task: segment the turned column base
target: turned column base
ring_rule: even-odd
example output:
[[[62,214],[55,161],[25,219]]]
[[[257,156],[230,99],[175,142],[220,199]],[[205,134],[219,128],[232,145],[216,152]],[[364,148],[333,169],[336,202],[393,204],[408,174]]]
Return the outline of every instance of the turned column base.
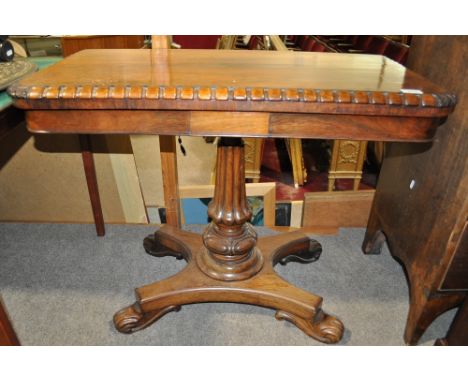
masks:
[[[277,320],[288,320],[309,336],[324,343],[337,343],[342,337],[344,326],[338,319],[323,312],[321,308],[322,298],[292,285],[275,273],[274,267],[278,262],[284,264],[290,261],[298,261],[304,263],[315,261],[320,256],[321,250],[320,244],[300,233],[292,233],[267,237],[258,239],[256,249],[262,257],[263,265],[254,276],[244,280],[223,281],[210,277],[198,267],[198,257],[203,255],[205,250],[201,235],[187,232],[165,225],[155,233],[153,240],[149,237],[145,241],[145,247],[149,253],[157,251],[157,256],[170,255],[187,260],[187,266],[174,276],[136,289],[137,301],[132,305],[117,312],[114,317],[114,325],[121,333],[130,333],[145,328],[169,312],[178,310],[182,305],[205,302],[224,302],[245,303],[275,309]]]

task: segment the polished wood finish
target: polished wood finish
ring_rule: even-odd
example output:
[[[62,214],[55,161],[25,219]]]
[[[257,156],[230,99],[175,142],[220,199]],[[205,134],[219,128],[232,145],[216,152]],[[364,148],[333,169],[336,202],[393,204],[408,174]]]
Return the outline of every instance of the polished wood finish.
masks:
[[[379,253],[383,242],[387,241],[391,253],[402,261],[406,269],[410,285],[410,308],[404,338],[407,343],[415,344],[434,319],[443,312],[459,304],[467,295],[468,269],[466,259],[466,223],[468,215],[468,174],[466,164],[468,154],[467,105],[466,56],[468,52],[468,38],[464,36],[414,36],[408,65],[429,78],[442,84],[455,93],[461,101],[442,129],[438,129],[433,144],[410,145],[401,143],[390,143],[382,168],[363,246],[364,253]]]
[[[159,139],[162,174],[162,179],[164,194],[164,203],[166,210],[166,220],[167,224],[177,227],[181,227],[181,216],[179,199],[177,161],[177,144],[174,136],[164,136],[160,135]],[[157,56],[160,57],[167,55],[167,50],[171,48],[171,37],[166,35],[154,35],[151,37],[152,49],[157,51]],[[168,75],[167,71],[164,68],[156,73],[160,78],[166,80]],[[168,125],[170,130],[170,121],[164,120]]]
[[[138,49],[144,46],[144,35],[132,35],[128,36],[122,35],[78,35],[76,36],[65,36],[61,37],[62,55],[66,57],[79,51],[86,49],[114,49],[118,48],[125,49]]]
[[[468,299],[465,299],[464,303],[460,307],[455,316],[446,336],[437,340],[435,345],[446,346],[468,346]]]
[[[468,291],[468,233],[468,223],[466,220],[464,226],[461,231],[457,228],[456,232],[460,236],[453,238],[453,242],[455,245],[455,249],[448,268],[445,275],[444,280],[441,284],[440,289],[443,291],[464,290]],[[467,211],[466,206],[464,211]]]
[[[136,289],[137,302],[115,314],[114,323],[119,331],[127,334],[143,329],[169,312],[179,310],[182,305],[204,302],[232,302],[258,305],[276,310],[275,317],[279,320],[289,320],[308,335],[322,342],[335,343],[342,339],[343,325],[338,319],[323,312],[321,308],[322,298],[293,286],[276,274],[273,266],[292,253],[298,253],[301,259],[311,258],[310,253],[317,253],[317,248],[305,235],[293,233],[265,238],[258,238],[257,249],[262,253],[264,264],[255,277],[240,281],[221,281],[208,276],[196,265],[203,247],[200,235],[182,231],[169,226],[164,226],[155,233],[154,241],[162,243],[175,253],[180,254],[188,264],[180,273],[167,279]]]
[[[448,115],[454,104],[454,98],[430,82],[390,60],[377,55],[346,55],[323,53],[300,53],[261,51],[199,50],[168,50],[164,56],[156,50],[121,50],[89,50],[80,52],[55,65],[21,80],[9,90],[18,107],[28,109],[88,109],[92,107],[100,109],[141,109],[242,111],[351,114],[396,116],[441,117]]]
[[[375,116],[345,115],[338,119],[332,114],[305,114],[283,113],[190,111],[144,110],[114,110],[110,116],[107,110],[87,110],[85,116],[81,110],[30,110],[26,116],[29,131],[37,133],[68,133],[75,132],[83,134],[97,133],[102,134],[146,134],[208,136],[245,136],[287,138],[295,136],[306,138],[346,139],[360,137],[384,141],[427,141],[432,139],[436,129],[445,120],[441,118],[422,118],[412,117],[400,118]]]
[[[244,137],[245,149],[245,173],[246,179],[250,179],[254,182],[259,182],[261,173],[261,165],[264,143],[264,139],[252,138]],[[235,49],[236,41],[238,38],[238,36],[222,36],[218,41],[217,49]],[[214,180],[214,173],[212,173],[212,177]]]
[[[103,48],[107,49],[118,48],[141,48],[144,44],[144,36],[124,36],[118,35],[114,36],[108,35],[104,36],[94,35],[84,35],[82,36],[65,36],[61,37],[62,55],[66,57],[85,49],[90,49]],[[82,156],[85,174],[87,182],[96,230],[98,236],[105,236],[105,226],[97,183],[96,172],[91,145],[91,137],[84,135],[80,135],[79,139],[82,152]]]
[[[80,134],[79,138],[82,156],[84,170],[88,188],[94,219],[96,230],[98,236],[105,236],[105,227],[100,199],[95,167],[94,162],[91,143],[91,137],[88,135],[84,135]]]
[[[211,221],[202,236],[204,245],[207,250],[197,258],[199,268],[210,277],[224,281],[243,280],[250,278],[260,270],[263,264],[263,257],[255,248],[257,237],[255,230],[248,222],[253,217],[247,201],[245,189],[245,177],[243,141],[239,138],[221,138],[218,144],[216,167],[216,180],[214,196],[208,207],[208,215]]]
[[[16,346],[21,345],[12,326],[2,301],[0,297],[0,346]]]
[[[159,50],[84,51],[72,56],[55,66],[20,82],[9,90],[17,106],[27,109],[28,128],[35,132],[112,134],[118,133],[174,135],[221,135],[218,156],[215,195],[208,209],[212,221],[203,235],[194,235],[166,225],[143,243],[146,251],[155,256],[173,255],[188,262],[187,267],[175,276],[137,289],[137,302],[114,315],[114,323],[119,331],[130,332],[144,328],[168,312],[190,303],[216,301],[239,302],[277,309],[276,318],[289,320],[310,336],[327,343],[339,342],[344,327],[339,320],[321,311],[322,298],[292,286],[274,273],[273,266],[278,262],[298,261],[307,263],[317,260],[322,248],[318,243],[301,234],[291,234],[258,239],[248,222],[251,213],[246,202],[244,178],[244,157],[240,137],[331,138],[336,139],[425,141],[430,139],[454,107],[455,97],[392,61],[379,56],[318,54],[314,53],[262,52],[183,50]],[[405,87],[409,87],[423,94],[409,94]]]
[[[246,199],[242,143],[240,138],[226,138],[220,140],[218,148],[215,195],[208,208],[208,215],[213,219],[202,235],[185,232],[166,225],[156,232],[153,239],[147,238],[144,245],[147,252],[160,257],[169,255],[185,259],[188,264],[180,273],[164,280],[136,289],[137,302],[115,314],[114,322],[118,330],[124,333],[130,333],[144,328],[169,312],[179,310],[182,305],[200,302],[234,302],[258,305],[276,310],[276,319],[290,321],[310,336],[325,343],[336,343],[341,339],[344,327],[338,319],[321,311],[322,298],[293,286],[276,274],[273,268],[278,262],[284,265],[291,261],[309,263],[318,260],[322,250],[319,243],[299,233],[257,239],[256,233],[248,222],[252,214]]]
[[[307,171],[304,165],[303,153],[302,148],[302,140],[295,138],[291,138],[286,141],[286,145],[291,162],[292,166],[294,187],[303,186],[307,179]],[[271,35],[267,37],[269,37],[273,50],[280,51],[288,51],[288,49],[279,36]]]

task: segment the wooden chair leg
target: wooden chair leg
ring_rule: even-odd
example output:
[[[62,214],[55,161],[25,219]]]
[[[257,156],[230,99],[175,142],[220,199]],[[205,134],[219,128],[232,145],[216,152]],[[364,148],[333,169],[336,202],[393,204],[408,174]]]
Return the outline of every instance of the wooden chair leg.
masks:
[[[3,305],[1,298],[0,299],[0,346],[18,346],[20,345],[19,341],[7,315],[6,311]]]
[[[94,219],[96,230],[98,236],[105,236],[105,228],[99,193],[97,181],[94,161],[91,146],[91,140],[89,135],[79,135],[80,144],[84,169],[91,203]]]

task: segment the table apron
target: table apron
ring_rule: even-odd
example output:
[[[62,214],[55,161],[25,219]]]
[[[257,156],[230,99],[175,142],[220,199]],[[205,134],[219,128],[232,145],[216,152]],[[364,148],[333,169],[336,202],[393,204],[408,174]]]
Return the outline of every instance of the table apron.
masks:
[[[187,111],[140,110],[32,110],[26,114],[28,129],[34,133],[120,134],[177,135],[202,136],[274,137],[292,138],[343,139],[381,141],[428,141],[432,139],[437,127],[444,122],[445,118],[410,117],[322,114],[306,114],[251,112]]]

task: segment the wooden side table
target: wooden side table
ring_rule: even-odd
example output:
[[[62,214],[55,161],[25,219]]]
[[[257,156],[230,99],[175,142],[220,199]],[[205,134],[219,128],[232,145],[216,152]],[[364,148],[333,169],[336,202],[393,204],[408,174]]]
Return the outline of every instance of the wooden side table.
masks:
[[[315,138],[393,141],[429,141],[454,107],[455,98],[423,78],[386,58],[374,55],[359,55],[257,51],[199,50],[87,50],[67,58],[57,65],[21,81],[9,90],[17,107],[26,109],[28,128],[35,133],[138,134],[221,136],[217,157],[215,194],[207,213],[213,219],[201,236],[166,225],[144,240],[145,251],[157,257],[169,255],[187,261],[187,266],[175,276],[136,289],[136,302],[115,314],[113,323],[120,332],[129,333],[145,328],[170,311],[175,311],[185,304],[222,301],[255,304],[276,310],[276,318],[290,321],[310,336],[325,343],[336,343],[342,338],[343,326],[339,319],[322,311],[322,298],[292,285],[275,273],[274,266],[292,261],[309,263],[319,259],[322,249],[319,243],[302,234],[292,233],[259,239],[249,221],[251,214],[245,195],[243,137]]]

